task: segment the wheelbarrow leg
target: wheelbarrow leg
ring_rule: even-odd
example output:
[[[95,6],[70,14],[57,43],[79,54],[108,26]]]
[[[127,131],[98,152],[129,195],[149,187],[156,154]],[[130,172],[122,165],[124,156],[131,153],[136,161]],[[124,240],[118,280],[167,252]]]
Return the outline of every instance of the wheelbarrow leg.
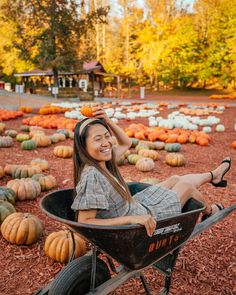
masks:
[[[168,295],[169,293],[170,288],[171,284],[171,275],[166,275],[165,278],[165,285],[163,289],[157,294],[159,295]]]
[[[96,271],[97,254],[97,247],[93,245],[92,248],[93,246],[92,253],[92,269],[91,274],[90,289],[89,293],[86,295],[92,295],[96,293],[94,293],[95,287]]]
[[[144,274],[140,274],[140,278],[144,288],[147,295],[151,295],[150,291],[148,287],[148,285],[143,275]]]
[[[180,249],[181,248],[179,248],[175,250],[170,254],[169,254],[157,262],[152,265],[159,271],[165,275],[165,283],[164,288],[157,294],[160,295],[167,295],[169,292],[171,284],[171,280],[172,272],[174,269],[176,262]]]

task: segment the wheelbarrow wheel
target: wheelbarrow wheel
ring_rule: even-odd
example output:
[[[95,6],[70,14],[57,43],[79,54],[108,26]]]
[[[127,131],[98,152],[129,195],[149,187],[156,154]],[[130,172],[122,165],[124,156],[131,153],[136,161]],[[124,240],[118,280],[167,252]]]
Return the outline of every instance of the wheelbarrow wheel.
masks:
[[[92,265],[92,256],[84,256],[79,258],[78,258],[67,264],[67,266],[63,268],[55,278],[51,286],[48,295],[84,295],[89,292],[90,288],[90,284]],[[110,279],[110,273],[108,268],[105,262],[97,257],[96,268],[96,272],[95,287],[100,285],[109,279]]]

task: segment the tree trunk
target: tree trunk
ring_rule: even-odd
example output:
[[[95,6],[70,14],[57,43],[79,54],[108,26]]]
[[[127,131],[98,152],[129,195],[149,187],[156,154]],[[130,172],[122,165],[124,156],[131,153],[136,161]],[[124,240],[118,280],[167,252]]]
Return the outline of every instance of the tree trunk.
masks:
[[[206,80],[204,80],[203,85],[204,90],[206,87]]]
[[[106,39],[106,25],[105,20],[106,22],[106,16],[103,16],[102,32],[102,63],[104,64],[105,55]],[[106,2],[105,4],[104,0],[102,2],[102,6],[105,7]]]
[[[96,51],[97,61],[99,61],[100,57],[100,53],[99,38],[99,28],[98,17],[96,20],[96,27],[95,25],[96,33]],[[97,0],[94,0],[94,8],[96,12],[97,10]]]
[[[56,87],[58,87],[58,71],[57,67],[53,67],[53,72],[54,82],[53,86]]]

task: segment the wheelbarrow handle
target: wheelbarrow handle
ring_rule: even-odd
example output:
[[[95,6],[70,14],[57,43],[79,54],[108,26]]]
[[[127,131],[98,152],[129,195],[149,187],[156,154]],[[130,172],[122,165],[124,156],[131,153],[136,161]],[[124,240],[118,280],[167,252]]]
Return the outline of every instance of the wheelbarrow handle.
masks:
[[[215,224],[224,218],[234,210],[236,209],[236,204],[234,204],[229,207],[219,211],[208,218],[204,221],[196,225],[190,237],[188,238],[190,239],[194,238],[194,237],[208,229],[213,225]]]

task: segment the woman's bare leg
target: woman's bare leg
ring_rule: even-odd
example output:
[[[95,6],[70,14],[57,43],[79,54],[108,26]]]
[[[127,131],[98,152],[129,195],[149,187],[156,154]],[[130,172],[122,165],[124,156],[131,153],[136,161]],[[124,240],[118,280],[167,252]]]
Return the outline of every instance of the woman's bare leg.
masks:
[[[222,175],[229,165],[229,163],[222,163],[215,169],[211,171],[213,175],[213,179],[212,180],[212,176],[210,172],[194,174],[189,174],[181,176],[177,176],[177,175],[171,177],[164,181],[159,183],[159,185],[165,187],[169,189],[172,189],[179,181],[184,182],[188,182],[192,184],[195,188],[199,188],[200,186],[213,180],[217,182],[221,180]],[[226,158],[224,159],[228,159],[230,158]]]
[[[204,213],[206,214],[210,214],[212,211],[211,205],[208,203],[206,199],[202,197],[202,195],[195,187],[195,186],[188,182],[184,181],[180,181],[171,189],[175,192],[176,192],[179,198],[180,203],[182,208],[185,204],[190,198],[193,198],[197,200],[202,203],[205,207]]]

